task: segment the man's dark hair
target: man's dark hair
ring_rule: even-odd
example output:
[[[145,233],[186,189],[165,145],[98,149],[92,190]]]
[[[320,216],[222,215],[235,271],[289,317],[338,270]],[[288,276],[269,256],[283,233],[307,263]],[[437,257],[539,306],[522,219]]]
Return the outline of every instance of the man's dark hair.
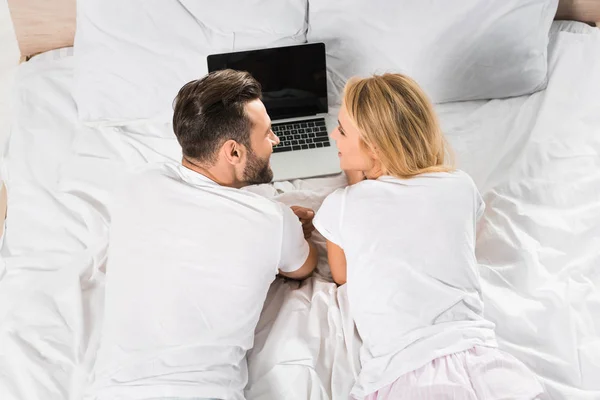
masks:
[[[216,152],[223,143],[228,140],[234,140],[250,149],[250,137],[251,123],[245,112],[245,104],[261,97],[261,86],[249,73],[228,69],[211,73],[200,79],[189,82],[181,88],[175,100],[174,108],[173,125],[174,132],[182,148],[184,156],[206,163],[213,164],[216,160]]]

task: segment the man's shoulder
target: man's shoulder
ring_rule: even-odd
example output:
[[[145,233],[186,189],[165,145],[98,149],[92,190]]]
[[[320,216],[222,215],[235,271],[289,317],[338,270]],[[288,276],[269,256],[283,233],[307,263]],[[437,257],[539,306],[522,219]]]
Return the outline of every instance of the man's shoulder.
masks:
[[[125,172],[118,180],[115,190],[115,195],[129,197],[138,192],[144,192],[149,190],[154,192],[159,189],[161,183],[172,179],[176,176],[173,171],[173,167],[165,163],[149,164],[133,168]]]
[[[174,163],[168,162],[161,163],[156,163],[146,164],[135,168],[129,171],[128,177],[132,182],[139,181],[143,181],[156,179],[160,179],[164,177],[169,177],[178,175],[176,173],[178,165]]]

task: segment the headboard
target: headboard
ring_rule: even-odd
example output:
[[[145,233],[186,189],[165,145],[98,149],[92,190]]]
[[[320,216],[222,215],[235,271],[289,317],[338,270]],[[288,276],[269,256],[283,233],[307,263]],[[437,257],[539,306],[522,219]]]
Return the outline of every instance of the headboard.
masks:
[[[54,49],[71,46],[73,45],[76,25],[76,0],[7,0],[22,58],[28,56]]]
[[[27,56],[58,48],[72,46],[75,32],[76,0],[8,0],[8,4],[11,14],[14,27],[22,56]],[[600,0],[560,0],[556,19],[562,19],[573,20],[591,23],[600,22]]]
[[[600,0],[560,0],[557,12],[555,19],[562,20],[572,20],[590,23],[594,23],[598,26],[600,26]]]

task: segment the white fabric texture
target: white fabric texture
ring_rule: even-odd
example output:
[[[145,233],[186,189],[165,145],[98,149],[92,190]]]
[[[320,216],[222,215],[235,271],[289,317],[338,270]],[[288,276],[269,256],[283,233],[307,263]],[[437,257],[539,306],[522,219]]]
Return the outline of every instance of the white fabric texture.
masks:
[[[536,375],[551,399],[597,400],[600,394],[599,293],[600,181],[600,115],[600,30],[577,23],[562,25],[551,34],[548,89],[530,95],[511,99],[444,104],[437,107],[442,127],[457,156],[458,166],[472,177],[488,205],[478,228],[476,250],[481,274],[486,318],[495,323],[498,346],[524,362]],[[0,254],[0,399],[5,400],[41,399],[60,400],[81,399],[95,360],[103,314],[106,250],[110,216],[108,209],[115,187],[131,169],[150,163],[181,160],[181,151],[168,124],[152,124],[141,121],[118,128],[88,129],[78,124],[76,106],[72,96],[74,58],[20,64],[12,100],[14,111],[6,178],[9,206],[5,242]],[[256,331],[254,349],[248,354],[249,382],[244,394],[248,400],[346,400],[360,368],[358,357],[360,342],[349,314],[347,286],[337,288],[330,280],[324,252],[324,238],[314,235],[321,256],[317,276],[300,284],[277,279],[270,288]],[[251,189],[290,205],[318,208],[326,196],[344,184],[343,177],[280,182]]]
[[[20,57],[20,52],[7,0],[0,0],[0,43],[2,43],[2,49],[0,52],[0,163],[2,163],[9,135],[12,112],[11,104],[10,100],[15,76]]]
[[[436,358],[466,350],[476,345],[496,347],[494,325],[483,318],[483,306],[477,261],[475,257],[475,233],[477,216],[482,214],[484,204],[471,178],[461,170],[450,173],[430,173],[403,180],[386,175],[376,180],[368,180],[335,192],[325,200],[314,220],[315,227],[327,238],[342,248],[346,256],[348,296],[350,311],[362,340],[361,359],[362,368],[351,394],[357,398],[362,398],[390,384],[403,374],[419,368]]]
[[[167,397],[211,397],[240,400],[247,382],[246,352],[252,348],[255,330],[269,287],[279,269],[290,272],[300,269],[310,253],[299,220],[288,207],[251,192],[221,186],[202,175],[175,163],[164,163],[147,167],[130,175],[115,195],[112,207],[107,269],[105,316],[95,372],[93,395],[96,399]]]
[[[510,355],[494,348],[480,347],[475,347],[468,350],[438,358],[418,369],[402,376],[393,383],[364,399],[365,400],[414,400],[418,399],[439,400],[537,400],[543,394],[543,390],[536,378],[522,363]]]
[[[77,24],[75,40],[76,61],[74,95],[77,102],[80,119],[85,122],[118,123],[141,119],[169,120],[172,115],[172,104],[179,89],[187,82],[202,77],[207,71],[206,57],[210,54],[265,47],[305,43],[306,39],[306,16],[307,0],[259,0],[251,2],[232,0],[131,0],[124,2],[117,0],[84,0],[77,3]]]
[[[338,102],[345,83],[352,75],[368,76],[374,73],[399,72],[413,77],[425,90],[434,102],[441,102],[501,98],[532,93],[546,86],[548,33],[557,8],[558,0],[517,0],[495,1],[464,0],[457,2],[438,0],[421,2],[408,0],[395,1],[379,0],[366,2],[359,0],[310,0],[308,42],[322,41],[326,43],[330,90],[330,101]]]

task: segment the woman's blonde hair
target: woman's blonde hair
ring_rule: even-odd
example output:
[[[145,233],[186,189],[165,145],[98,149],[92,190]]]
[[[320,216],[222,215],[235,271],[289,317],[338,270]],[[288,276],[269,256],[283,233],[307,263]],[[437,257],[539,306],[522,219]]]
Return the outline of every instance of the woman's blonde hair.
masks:
[[[389,73],[362,79],[354,78],[349,81],[344,90],[343,101],[349,115],[360,132],[361,138],[365,145],[378,156],[381,163],[382,173],[400,178],[409,178],[425,172],[447,172],[453,169],[452,162],[445,163],[451,156],[449,148],[444,138],[431,103],[423,91],[414,80],[404,75]]]

